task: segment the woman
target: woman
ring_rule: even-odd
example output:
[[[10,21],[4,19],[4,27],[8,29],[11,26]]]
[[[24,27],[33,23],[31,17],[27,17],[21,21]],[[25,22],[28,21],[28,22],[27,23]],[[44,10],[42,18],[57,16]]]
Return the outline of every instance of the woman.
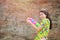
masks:
[[[28,20],[29,18],[28,16],[27,21],[27,22],[31,23],[33,27],[37,30],[37,34],[34,40],[48,40],[47,36],[48,38],[48,36],[50,25],[50,20],[48,18],[48,12],[44,9],[40,11],[39,16],[41,20],[40,25],[40,27],[37,27]]]

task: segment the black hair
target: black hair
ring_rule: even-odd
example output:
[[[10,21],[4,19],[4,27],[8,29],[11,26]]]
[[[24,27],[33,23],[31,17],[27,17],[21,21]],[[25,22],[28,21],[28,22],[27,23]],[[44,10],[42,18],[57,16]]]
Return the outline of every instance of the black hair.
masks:
[[[52,22],[50,17],[49,16],[49,12],[44,10],[39,11],[42,12],[46,15],[47,15],[46,18],[48,18],[50,21],[50,29],[52,29]]]

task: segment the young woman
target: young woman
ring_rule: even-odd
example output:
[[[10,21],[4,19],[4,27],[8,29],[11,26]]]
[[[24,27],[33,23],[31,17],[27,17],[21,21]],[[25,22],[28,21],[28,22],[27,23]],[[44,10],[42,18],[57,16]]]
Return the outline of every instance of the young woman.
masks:
[[[40,27],[36,27],[35,25],[28,20],[29,18],[28,16],[27,21],[28,22],[31,24],[32,24],[33,27],[37,30],[37,34],[34,40],[48,40],[48,35],[50,27],[50,20],[48,18],[48,12],[45,10],[41,10],[39,14],[40,20],[41,18]]]

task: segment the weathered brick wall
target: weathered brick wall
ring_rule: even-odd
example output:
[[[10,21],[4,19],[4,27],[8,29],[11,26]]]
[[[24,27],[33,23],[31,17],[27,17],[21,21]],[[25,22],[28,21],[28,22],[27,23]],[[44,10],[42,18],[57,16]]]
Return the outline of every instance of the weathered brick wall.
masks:
[[[39,18],[38,14],[40,9],[43,8],[47,8],[49,12],[49,15],[52,21],[52,29],[50,31],[49,36],[49,40],[60,40],[60,28],[59,30],[60,26],[59,28],[60,23],[60,19],[59,21],[60,17],[60,1],[58,0],[0,0],[0,40],[33,40],[34,39],[34,35],[33,34],[37,31],[33,28],[32,27],[32,26],[26,22],[26,18],[29,16],[34,18],[35,20],[39,22]]]

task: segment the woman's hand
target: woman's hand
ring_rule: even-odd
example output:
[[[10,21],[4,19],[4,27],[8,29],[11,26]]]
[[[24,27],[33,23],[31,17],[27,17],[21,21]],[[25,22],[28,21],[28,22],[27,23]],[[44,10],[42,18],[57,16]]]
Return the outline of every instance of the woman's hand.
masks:
[[[30,17],[29,17],[26,19],[27,23],[30,23],[30,19],[29,21]]]
[[[26,20],[28,24],[29,23],[36,29],[38,28],[29,20],[30,18],[29,16]]]

